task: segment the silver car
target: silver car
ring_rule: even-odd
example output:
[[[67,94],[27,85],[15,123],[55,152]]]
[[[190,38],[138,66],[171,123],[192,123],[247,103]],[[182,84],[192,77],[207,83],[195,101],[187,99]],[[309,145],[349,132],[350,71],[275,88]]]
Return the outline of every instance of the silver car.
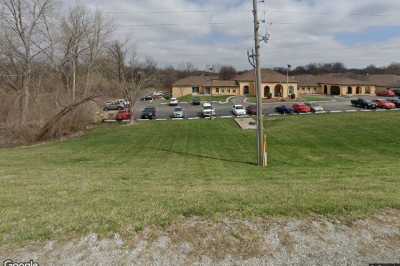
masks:
[[[185,117],[184,113],[184,109],[183,108],[178,106],[179,107],[175,107],[172,115],[173,118],[183,118]]]
[[[324,108],[320,105],[316,103],[306,103],[306,105],[310,107],[312,112],[316,113],[317,112],[323,112],[324,110]]]

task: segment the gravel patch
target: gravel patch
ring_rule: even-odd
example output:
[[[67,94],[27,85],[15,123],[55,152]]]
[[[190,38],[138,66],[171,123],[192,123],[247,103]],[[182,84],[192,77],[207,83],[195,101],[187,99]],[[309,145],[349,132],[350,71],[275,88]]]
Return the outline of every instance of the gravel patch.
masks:
[[[208,221],[200,218],[192,218],[183,222],[172,225],[164,230],[149,228],[129,239],[123,239],[116,233],[112,239],[99,239],[97,235],[92,234],[79,240],[71,241],[50,241],[46,243],[33,245],[16,250],[8,250],[4,246],[0,251],[0,259],[10,258],[16,261],[28,261],[32,259],[43,265],[202,265],[346,265],[367,265],[371,263],[400,263],[400,210],[386,210],[367,219],[352,221],[331,220],[326,218],[317,218],[301,220],[261,220],[256,221],[232,220],[227,219],[219,222]]]

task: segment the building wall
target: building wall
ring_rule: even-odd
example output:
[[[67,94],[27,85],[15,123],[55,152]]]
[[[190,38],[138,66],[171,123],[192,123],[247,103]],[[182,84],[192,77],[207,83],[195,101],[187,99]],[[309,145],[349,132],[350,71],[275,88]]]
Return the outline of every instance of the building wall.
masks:
[[[188,95],[192,95],[192,87],[173,87],[172,90],[172,97],[178,98],[181,97]]]
[[[212,95],[215,96],[224,96],[228,95],[233,96],[240,96],[240,87],[213,87],[212,90]]]
[[[346,96],[367,95],[376,95],[376,87],[374,86],[358,86],[350,85],[352,86],[341,85],[321,84],[321,94],[333,95]]]
[[[290,84],[282,83],[262,83],[263,98],[269,97],[268,96],[268,92],[267,90],[269,86],[269,91],[272,95],[273,98],[288,98],[289,96],[289,88],[292,87],[293,93],[298,96],[298,84],[296,83],[288,83]],[[255,96],[256,96],[255,86],[254,82],[240,82],[240,91],[241,95],[245,95],[245,88],[248,87],[250,92],[249,95],[254,97]]]
[[[305,95],[320,94],[321,92],[320,86],[299,86],[298,91],[299,95]]]

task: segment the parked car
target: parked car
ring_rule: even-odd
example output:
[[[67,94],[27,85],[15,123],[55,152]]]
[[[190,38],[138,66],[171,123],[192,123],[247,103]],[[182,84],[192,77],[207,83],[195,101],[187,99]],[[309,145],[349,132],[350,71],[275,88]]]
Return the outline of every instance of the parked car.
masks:
[[[311,112],[311,108],[310,107],[303,103],[296,103],[298,104],[294,104],[293,107],[294,112],[299,113],[309,113]]]
[[[251,105],[247,107],[246,110],[248,115],[256,115],[257,113],[257,106],[253,105]]]
[[[324,109],[320,104],[314,103],[306,103],[306,105],[310,107],[312,112],[316,113],[317,112],[323,112],[324,110]]]
[[[144,119],[154,119],[156,116],[156,109],[153,107],[147,107],[142,111],[141,118]]]
[[[116,116],[116,120],[120,122],[121,121],[126,121],[131,120],[132,114],[131,112],[127,111],[123,110],[125,111],[120,111]]]
[[[392,90],[388,89],[390,90],[386,90],[381,92],[377,92],[376,95],[382,97],[396,97],[396,93]]]
[[[216,115],[216,112],[213,106],[209,103],[204,103],[202,107],[202,111],[201,113],[202,117],[211,117]]]
[[[373,101],[360,98],[359,99],[353,100],[351,100],[351,102],[352,106],[367,109],[376,109],[377,107],[375,103]]]
[[[193,97],[192,100],[192,105],[200,105],[201,103],[200,98],[198,97]]]
[[[391,102],[395,104],[396,108],[400,108],[400,98],[396,99],[392,99],[388,101]]]
[[[120,111],[125,110],[125,106],[119,103],[112,102],[108,102],[107,104],[106,102],[106,105],[103,110],[107,112],[108,111],[118,111],[116,110]]]
[[[173,118],[183,118],[185,117],[184,113],[184,109],[183,108],[178,106],[179,107],[175,107],[172,115]]]
[[[130,106],[130,102],[128,100],[124,99],[117,99],[119,100],[115,100],[114,103],[115,104],[121,104],[119,105],[126,107],[124,108],[128,108]]]
[[[375,100],[377,107],[378,108],[390,110],[388,109],[395,109],[396,107],[396,105],[394,103],[390,102],[387,101],[382,99],[377,99],[379,100]]]
[[[153,96],[149,95],[147,96],[145,96],[141,98],[141,101],[152,101],[153,100]]]
[[[275,111],[281,114],[293,114],[294,112],[295,111],[291,108],[284,105],[280,106],[279,106],[275,108]]]
[[[233,105],[232,109],[232,113],[236,116],[243,116],[247,115],[246,109],[245,109],[243,105]]]
[[[171,98],[170,102],[169,103],[170,106],[178,106],[179,102],[178,102],[177,98]]]

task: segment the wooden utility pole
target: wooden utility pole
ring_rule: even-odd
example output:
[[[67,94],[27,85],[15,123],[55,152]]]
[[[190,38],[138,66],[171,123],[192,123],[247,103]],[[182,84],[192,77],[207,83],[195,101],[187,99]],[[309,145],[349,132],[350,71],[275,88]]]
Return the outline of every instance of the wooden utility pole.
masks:
[[[267,154],[265,148],[265,141],[263,120],[262,105],[262,99],[263,95],[261,86],[262,84],[261,72],[260,59],[260,48],[262,40],[259,35],[260,26],[260,22],[258,18],[258,5],[257,0],[253,0],[254,29],[255,49],[254,53],[256,81],[255,82],[256,86],[257,108],[257,135],[258,165],[262,167],[267,167]]]

